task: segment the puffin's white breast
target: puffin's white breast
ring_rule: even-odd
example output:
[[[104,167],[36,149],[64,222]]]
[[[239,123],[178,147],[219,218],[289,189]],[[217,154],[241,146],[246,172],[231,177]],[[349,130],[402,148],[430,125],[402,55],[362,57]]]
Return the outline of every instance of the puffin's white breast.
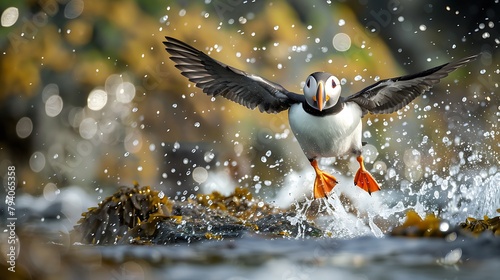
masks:
[[[356,103],[348,102],[339,113],[325,116],[315,116],[305,112],[301,104],[293,104],[289,111],[289,118],[290,126],[303,151],[309,159],[317,157],[334,157],[343,155],[355,149],[361,149],[361,133],[362,129],[361,122],[362,112],[360,107]]]

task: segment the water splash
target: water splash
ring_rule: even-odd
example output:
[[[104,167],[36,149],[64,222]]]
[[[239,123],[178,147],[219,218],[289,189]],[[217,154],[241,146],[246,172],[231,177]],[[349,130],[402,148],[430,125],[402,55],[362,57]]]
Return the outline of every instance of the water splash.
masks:
[[[275,204],[282,208],[292,208],[296,215],[291,222],[296,223],[307,220],[311,220],[311,215],[317,215],[314,219],[315,223],[326,232],[328,236],[339,238],[351,238],[361,236],[372,235],[378,237],[382,237],[384,232],[377,224],[376,220],[380,218],[381,213],[385,216],[389,216],[396,211],[402,210],[400,204],[390,207],[382,203],[381,195],[375,193],[371,196],[359,188],[352,184],[352,178],[344,175],[333,172],[338,180],[343,183],[336,186],[333,192],[326,199],[314,200],[311,196],[312,187],[314,180],[314,173],[307,170],[297,172],[292,172],[287,175],[284,185],[285,187],[278,194],[275,200]]]
[[[296,223],[310,219],[311,212],[316,212],[315,223],[332,237],[339,238],[352,238],[362,236],[369,236],[382,237],[389,229],[402,223],[407,210],[412,209],[422,216],[433,213],[455,225],[463,221],[469,216],[478,217],[485,215],[494,216],[500,205],[500,172],[495,168],[490,168],[489,172],[484,172],[473,170],[456,172],[446,178],[440,178],[436,176],[430,180],[413,183],[403,180],[400,188],[388,188],[370,195],[352,184],[352,178],[341,174],[335,171],[327,170],[335,175],[340,183],[334,189],[328,198],[319,200],[312,199],[311,193],[315,175],[307,169],[288,174],[281,190],[275,199],[275,203],[282,208],[292,208],[297,214],[291,222]],[[304,236],[299,233],[298,237]]]
[[[308,220],[307,214],[307,210],[311,207],[313,200],[311,199],[306,199],[304,203],[300,205],[300,204],[296,203],[291,207],[295,207],[295,211],[293,211],[297,214],[294,216],[288,216],[287,219],[293,226],[298,225],[298,233],[296,237],[297,239],[305,237],[305,226],[304,221]]]
[[[446,219],[456,223],[462,221],[468,216],[477,217],[481,217],[484,215],[495,216],[496,212],[496,209],[500,208],[500,172],[496,172],[483,178],[478,172],[474,172],[471,176],[464,175],[465,179],[462,181],[452,181],[453,184],[458,186],[456,191],[453,194],[443,215]]]

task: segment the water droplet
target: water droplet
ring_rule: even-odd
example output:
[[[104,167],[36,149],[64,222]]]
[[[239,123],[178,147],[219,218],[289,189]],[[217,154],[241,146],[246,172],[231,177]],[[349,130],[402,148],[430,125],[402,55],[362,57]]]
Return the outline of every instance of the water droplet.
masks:
[[[363,149],[362,153],[366,163],[367,162],[373,163],[376,159],[378,155],[378,151],[376,147],[374,145],[368,144],[364,146]]]
[[[462,255],[462,251],[460,247],[449,252],[444,258],[440,260],[440,262],[446,265],[456,265],[460,260]]]
[[[415,167],[419,165],[421,160],[421,152],[415,149],[409,149],[405,151],[403,158],[405,165],[410,168]]]
[[[376,161],[373,165],[373,167],[376,171],[378,173],[381,175],[383,175],[387,170],[387,166],[385,162],[381,161]]]
[[[177,150],[178,149],[180,148],[180,143],[179,142],[175,142],[173,148]]]
[[[439,199],[440,194],[439,193],[437,190],[435,191],[434,192],[434,197],[435,199]]]
[[[215,158],[215,154],[213,152],[209,151],[207,152],[205,152],[204,157],[204,161],[208,163],[212,161]]]

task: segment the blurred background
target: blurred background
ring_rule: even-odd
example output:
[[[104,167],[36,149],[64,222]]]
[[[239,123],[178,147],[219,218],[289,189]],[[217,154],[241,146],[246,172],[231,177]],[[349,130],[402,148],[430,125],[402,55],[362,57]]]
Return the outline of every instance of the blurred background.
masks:
[[[72,0],[22,1],[1,1],[0,54],[0,174],[5,187],[7,166],[15,165],[19,191],[52,199],[64,188],[76,186],[89,192],[112,193],[121,185],[132,185],[134,181],[163,190],[171,197],[185,198],[191,194],[218,189],[225,193],[243,185],[270,201],[285,187],[287,177],[303,170],[314,174],[289,128],[286,113],[269,115],[250,110],[221,98],[212,99],[188,82],[174,67],[162,45],[165,36],[172,36],[188,43],[227,64],[279,83],[289,90],[301,93],[304,79],[313,71],[331,72],[343,81],[343,95],[350,95],[379,80],[417,72],[457,59],[482,52],[479,59],[456,71],[427,93],[399,112],[389,115],[368,115],[364,120],[367,165],[386,189],[412,193],[425,186],[440,192],[450,191],[448,184],[468,181],[465,170],[486,178],[497,172],[500,152],[498,122],[500,115],[498,88],[500,73],[498,52],[500,6],[497,1],[388,1],[274,1],[207,0],[203,1],[92,1]],[[346,160],[323,162],[328,168],[352,176],[357,163]],[[453,192],[465,192],[458,183]]]

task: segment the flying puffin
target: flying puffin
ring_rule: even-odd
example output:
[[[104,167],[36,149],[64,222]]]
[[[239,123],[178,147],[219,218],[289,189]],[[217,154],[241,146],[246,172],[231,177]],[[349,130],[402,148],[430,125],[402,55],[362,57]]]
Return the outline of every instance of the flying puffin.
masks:
[[[175,67],[179,69],[183,75],[210,96],[222,96],[251,109],[258,107],[261,112],[277,113],[288,109],[290,126],[305,155],[316,172],[313,194],[316,199],[326,197],[338,182],[336,178],[320,169],[317,160],[321,157],[335,157],[351,154],[356,156],[359,167],[354,179],[354,184],[370,193],[380,190],[380,186],[365,168],[362,153],[362,117],[368,113],[377,114],[392,113],[402,108],[456,69],[477,58],[477,54],[454,62],[444,64],[415,74],[381,80],[348,97],[341,97],[341,85],[338,78],[327,72],[315,72],[308,76],[303,87],[303,95],[286,90],[283,86],[256,75],[250,74],[213,59],[201,51],[179,40],[167,36],[164,44],[171,60],[176,63]]]

